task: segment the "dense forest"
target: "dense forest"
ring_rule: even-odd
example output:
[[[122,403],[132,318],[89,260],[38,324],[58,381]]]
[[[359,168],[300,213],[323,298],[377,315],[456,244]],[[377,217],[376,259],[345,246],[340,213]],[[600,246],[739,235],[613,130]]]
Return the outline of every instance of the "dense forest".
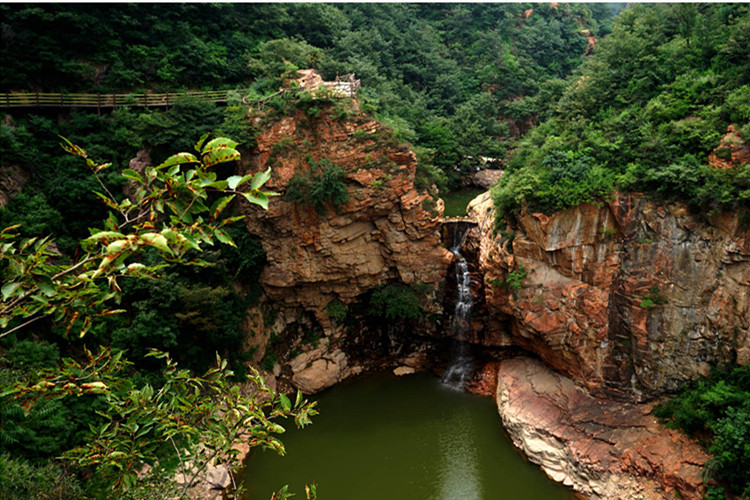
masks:
[[[164,110],[123,107],[101,114],[84,110],[7,109],[0,127],[0,168],[21,171],[27,183],[0,212],[0,228],[17,225],[20,237],[54,237],[57,258],[73,263],[92,227],[100,227],[111,211],[91,193],[102,188],[120,194],[130,181],[119,174],[140,151],[147,151],[154,165],[169,161],[173,152],[190,151],[205,132],[236,140],[238,154],[251,151],[258,129],[246,120],[247,102],[274,94],[297,69],[314,68],[327,80],[353,72],[361,81],[360,107],[393,130],[396,140],[410,143],[418,156],[424,183],[446,191],[459,187],[463,174],[476,170],[482,157],[494,158],[507,171],[492,193],[501,229],[523,208],[549,212],[608,197],[615,190],[644,192],[661,199],[687,201],[695,211],[750,210],[750,163],[720,170],[709,166],[709,154],[731,163],[732,141],[750,137],[750,6],[739,4],[626,5],[622,4],[158,4],[103,5],[1,4],[0,92],[147,92],[232,89],[226,106],[185,99]],[[112,377],[125,391],[147,384],[157,387],[207,371],[215,362],[206,352],[225,356],[236,380],[244,376],[253,351],[243,348],[242,318],[263,292],[257,281],[266,259],[260,244],[239,225],[227,225],[225,236],[235,243],[201,252],[206,266],[184,266],[179,260],[159,269],[161,280],[123,280],[119,301],[126,313],[95,319],[81,339],[65,322],[45,320],[0,338],[0,387],[9,387],[46,370],[59,369],[64,357],[85,364],[87,351],[102,345],[127,353],[128,364]],[[48,399],[29,391],[26,410],[10,395],[0,396],[0,498],[106,498],[119,470],[80,461],[74,452],[102,425],[107,404],[99,393]],[[729,453],[723,478],[741,490],[747,479],[748,450],[729,450],[731,435],[747,437],[748,391],[742,389],[743,372],[731,397],[741,402],[730,423],[713,414],[705,426],[692,416],[688,430],[708,439],[716,433],[716,454]],[[59,149],[60,135],[87,149],[89,157],[114,164],[94,177],[81,160]],[[155,484],[116,483],[134,498],[153,498]],[[166,372],[150,348],[168,351],[185,372]],[[147,266],[162,265],[156,248],[142,254]],[[680,423],[680,405],[674,404],[661,414]],[[4,284],[12,269],[4,255],[0,265]],[[277,399],[275,411],[289,411],[291,402]],[[13,290],[3,286],[3,303],[13,300]],[[165,462],[162,479],[179,464]],[[153,456],[167,456],[165,448],[154,448]],[[731,124],[737,135],[725,138]]]

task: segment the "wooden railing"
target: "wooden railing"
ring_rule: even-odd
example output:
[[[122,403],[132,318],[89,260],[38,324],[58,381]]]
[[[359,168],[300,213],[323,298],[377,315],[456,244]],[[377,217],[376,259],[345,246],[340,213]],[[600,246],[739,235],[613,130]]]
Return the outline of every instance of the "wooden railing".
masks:
[[[0,108],[39,107],[56,107],[60,108],[73,107],[77,108],[84,107],[100,109],[127,106],[150,107],[168,107],[174,104],[177,99],[187,98],[218,103],[227,103],[229,92],[249,93],[249,90],[224,90],[222,91],[192,91],[175,93],[103,94],[22,92],[0,93]],[[324,82],[324,86],[328,89],[331,97],[342,98],[346,97],[354,98],[361,85],[359,80],[354,81],[346,81]],[[304,90],[285,88],[274,94],[258,100],[251,103],[260,107],[276,96],[288,92],[299,92]],[[250,104],[247,100],[243,99],[244,104]]]
[[[126,106],[155,107],[168,107],[180,98],[188,98],[219,103],[226,103],[230,89],[221,91],[199,91],[156,93],[126,94],[113,94],[53,93],[32,92],[20,93],[0,93],[0,107],[4,108],[21,107],[77,107],[108,108]],[[241,90],[237,92],[243,93],[247,91]]]

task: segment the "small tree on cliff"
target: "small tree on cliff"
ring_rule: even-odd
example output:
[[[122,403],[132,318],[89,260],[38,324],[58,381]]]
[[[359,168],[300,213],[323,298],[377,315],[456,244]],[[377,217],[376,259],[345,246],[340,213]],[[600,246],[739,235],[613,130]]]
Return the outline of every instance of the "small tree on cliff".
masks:
[[[0,231],[0,274],[2,278],[0,320],[1,338],[44,318],[66,325],[66,335],[74,331],[82,338],[91,326],[93,317],[122,313],[110,305],[118,303],[121,291],[117,281],[128,278],[157,278],[160,269],[168,263],[207,265],[194,255],[216,241],[235,245],[223,227],[243,217],[223,217],[224,210],[237,195],[265,209],[272,193],[260,191],[270,177],[270,171],[220,180],[210,167],[240,158],[236,142],[222,137],[209,141],[206,134],[195,146],[196,153],[177,153],[157,167],[148,167],[141,173],[126,169],[122,174],[135,186],[132,197],[119,199],[108,190],[98,175],[111,164],[99,164],[88,157],[86,151],[64,139],[63,149],[84,159],[104,191],[95,194],[112,210],[102,229],[91,229],[91,235],[79,244],[80,255],[70,262],[57,252],[51,238],[20,239],[17,225]],[[272,419],[293,416],[298,426],[306,425],[316,410],[298,394],[294,403],[286,396],[273,394],[254,370],[246,379],[252,384],[251,396],[243,395],[238,386],[231,384],[226,362],[217,356],[216,366],[199,378],[177,367],[168,354],[154,351],[149,356],[164,359],[163,385],[136,384],[125,375],[130,363],[104,346],[96,353],[86,350],[83,362],[67,359],[56,369],[28,375],[0,392],[1,403],[19,405],[27,411],[41,399],[98,394],[104,402],[102,424],[92,427],[90,437],[82,445],[66,452],[63,458],[94,469],[94,475],[110,488],[121,491],[154,485],[161,491],[177,469],[182,473],[180,496],[186,496],[188,489],[210,461],[219,461],[231,468],[237,465],[236,442],[241,438],[250,446],[260,446],[284,453],[283,445],[276,436],[285,430]],[[146,266],[142,258],[146,251],[156,251],[163,263]]]

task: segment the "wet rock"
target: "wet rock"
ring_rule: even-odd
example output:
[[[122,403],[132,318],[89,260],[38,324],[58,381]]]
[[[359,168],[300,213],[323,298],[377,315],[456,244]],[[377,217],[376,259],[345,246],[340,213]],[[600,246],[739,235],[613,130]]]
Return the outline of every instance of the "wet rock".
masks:
[[[399,366],[393,370],[394,375],[398,376],[402,376],[416,373],[416,369],[412,367],[406,366]]]
[[[631,404],[595,397],[569,379],[551,370],[538,361],[527,358],[516,358],[499,362],[496,401],[505,428],[516,446],[521,449],[532,462],[539,464],[550,478],[571,487],[591,499],[653,499],[672,498],[701,499],[705,491],[701,476],[702,468],[708,457],[698,444],[679,433],[666,428],[651,414],[652,404]]]
[[[292,381],[296,387],[306,394],[312,394],[334,385],[351,374],[346,356],[342,351],[337,350],[323,357],[316,359],[292,377]]]

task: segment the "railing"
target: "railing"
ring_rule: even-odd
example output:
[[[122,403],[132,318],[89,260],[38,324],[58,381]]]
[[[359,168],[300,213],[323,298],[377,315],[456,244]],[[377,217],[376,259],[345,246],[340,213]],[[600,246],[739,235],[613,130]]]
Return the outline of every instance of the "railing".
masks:
[[[224,90],[220,91],[199,91],[156,93],[122,94],[103,94],[22,92],[0,93],[0,108],[37,107],[86,107],[100,109],[127,106],[150,107],[168,107],[174,104],[178,99],[187,98],[218,103],[227,103],[229,92],[249,93],[249,90]],[[338,98],[355,97],[358,90],[361,86],[360,80],[346,81],[323,82],[331,97]],[[303,89],[285,88],[274,94],[252,102],[259,107],[265,104],[273,97],[288,92],[299,92]],[[247,100],[243,99],[244,104],[250,104]]]
[[[227,102],[229,92],[236,92],[229,90],[221,91],[199,91],[156,93],[128,94],[112,94],[52,93],[33,92],[21,93],[0,93],[0,107],[4,108],[19,107],[81,107],[108,108],[126,106],[155,107],[168,107],[180,98],[187,98],[220,103]],[[240,89],[239,93],[246,92]]]

